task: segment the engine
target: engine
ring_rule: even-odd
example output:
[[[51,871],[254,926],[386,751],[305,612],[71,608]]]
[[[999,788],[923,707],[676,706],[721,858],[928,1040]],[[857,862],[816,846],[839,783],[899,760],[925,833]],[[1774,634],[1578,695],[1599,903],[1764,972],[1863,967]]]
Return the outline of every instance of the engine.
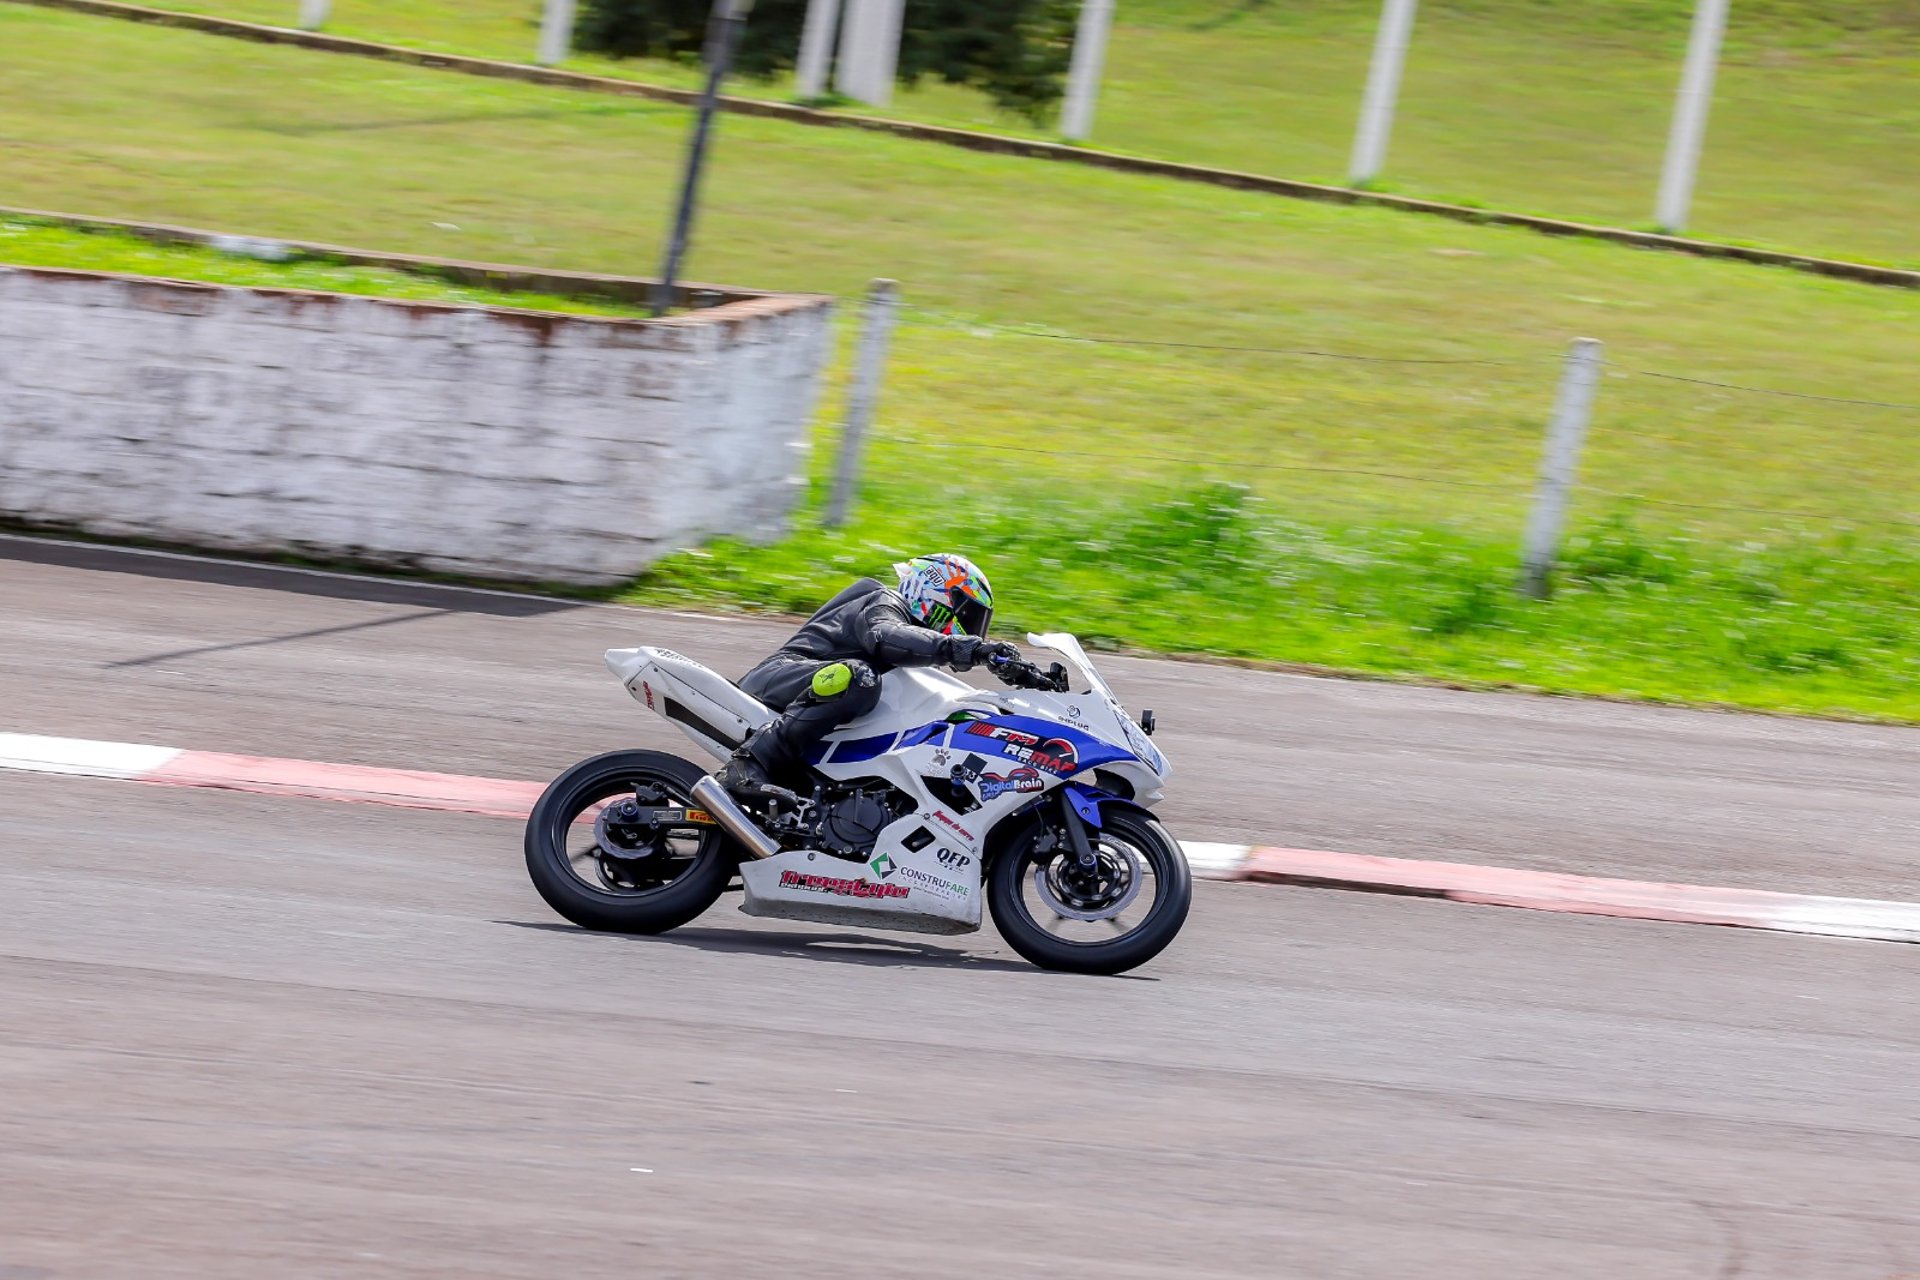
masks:
[[[882,830],[912,808],[910,799],[893,787],[884,785],[842,793],[824,801],[816,821],[815,834],[821,849],[836,856],[864,860]]]

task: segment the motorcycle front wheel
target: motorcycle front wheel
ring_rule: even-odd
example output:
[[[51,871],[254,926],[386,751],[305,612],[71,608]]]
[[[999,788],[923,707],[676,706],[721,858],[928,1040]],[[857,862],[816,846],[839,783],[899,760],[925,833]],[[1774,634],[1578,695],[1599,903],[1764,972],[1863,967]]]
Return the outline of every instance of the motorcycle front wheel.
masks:
[[[528,874],[543,899],[564,918],[589,929],[631,933],[659,933],[687,923],[710,908],[726,888],[737,862],[729,839],[715,824],[694,822],[643,833],[626,832],[596,821],[605,805],[631,799],[650,808],[690,808],[691,788],[706,772],[696,764],[662,752],[635,750],[609,753],[580,762],[555,780],[536,803],[526,826],[524,845]]]
[[[1042,968],[1094,974],[1119,974],[1149,961],[1169,945],[1182,927],[1192,901],[1191,871],[1176,842],[1159,822],[1141,813],[1114,809],[1105,813],[1102,828],[1087,831],[1096,862],[1084,868],[1063,843],[1050,838],[1047,824],[1036,820],[996,857],[989,874],[988,899],[993,919],[1003,938],[1023,957]]]

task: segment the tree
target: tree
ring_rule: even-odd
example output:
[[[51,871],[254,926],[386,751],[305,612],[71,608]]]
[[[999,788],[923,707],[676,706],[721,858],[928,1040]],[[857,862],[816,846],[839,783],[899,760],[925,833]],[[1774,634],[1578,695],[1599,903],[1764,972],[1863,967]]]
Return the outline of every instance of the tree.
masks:
[[[1077,0],[905,0],[898,75],[908,85],[928,76],[980,89],[999,106],[1037,122],[1044,120],[1061,97],[1077,15]],[[688,61],[699,58],[707,27],[710,0],[586,0],[575,40],[582,50],[620,57],[657,57]],[[738,73],[763,80],[795,66],[808,0],[756,0],[734,63]]]

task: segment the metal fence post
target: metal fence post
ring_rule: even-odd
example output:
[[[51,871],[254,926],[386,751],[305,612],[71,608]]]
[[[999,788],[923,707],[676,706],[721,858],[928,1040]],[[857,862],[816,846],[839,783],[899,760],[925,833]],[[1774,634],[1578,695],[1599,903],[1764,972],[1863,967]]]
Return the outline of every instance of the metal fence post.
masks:
[[[564,61],[570,51],[575,18],[576,0],[545,0],[536,57],[537,64],[544,66],[555,66]]]
[[[1083,141],[1090,137],[1114,7],[1114,0],[1083,0],[1070,60],[1069,79],[1061,121],[1061,135],[1071,141]]]
[[[722,84],[739,43],[753,0],[713,0],[704,49],[708,69],[697,109],[682,176],[673,225],[660,275],[652,290],[652,312],[656,317],[665,315],[674,303],[677,277],[689,246],[699,189]]]
[[[864,438],[871,423],[884,372],[887,350],[898,304],[898,284],[891,279],[878,279],[871,283],[867,296],[853,377],[843,425],[835,484],[826,520],[828,529],[843,526],[857,481]]]
[[[809,0],[796,71],[795,87],[797,96],[804,102],[821,98],[827,91],[829,65],[834,41],[840,18],[840,0]]]
[[[1727,20],[1728,0],[1697,0],[1680,87],[1677,95],[1657,201],[1656,224],[1667,234],[1682,234],[1688,221],[1721,44]]]
[[[299,25],[302,30],[319,31],[327,21],[331,5],[331,0],[300,0],[299,17]]]
[[[835,87],[843,96],[882,108],[889,104],[894,84],[903,28],[903,0],[848,0],[842,18],[835,74]]]
[[[1563,367],[1525,539],[1520,591],[1539,600],[1549,595],[1551,574],[1557,558],[1567,509],[1589,423],[1594,396],[1603,363],[1603,343],[1588,337],[1573,340]]]
[[[1376,178],[1384,165],[1404,66],[1418,0],[1385,0],[1372,56],[1349,171],[1349,185],[1361,186]]]

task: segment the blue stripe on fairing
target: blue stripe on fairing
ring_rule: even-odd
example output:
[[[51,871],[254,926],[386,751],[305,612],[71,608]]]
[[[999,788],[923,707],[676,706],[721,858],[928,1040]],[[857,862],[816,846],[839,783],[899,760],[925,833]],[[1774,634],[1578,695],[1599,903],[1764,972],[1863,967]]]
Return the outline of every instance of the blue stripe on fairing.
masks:
[[[893,734],[815,744],[804,754],[808,764],[865,762],[897,749],[903,750],[929,741],[952,729],[951,747],[1016,760],[1005,748],[1012,744],[968,731],[973,724],[999,725],[1033,735],[1043,740],[1061,739],[1073,744],[1076,754],[1076,768],[1068,772],[1081,772],[1106,764],[1141,759],[1134,752],[1065,725],[1026,716],[1008,715],[951,723],[943,719],[899,734],[897,746]]]
[[[903,750],[920,745],[941,735],[950,725],[945,721],[937,721],[903,733],[897,748]]]
[[[839,741],[833,748],[831,762],[836,764],[857,763],[874,759],[888,752],[895,740],[895,735],[890,733],[870,737]]]

